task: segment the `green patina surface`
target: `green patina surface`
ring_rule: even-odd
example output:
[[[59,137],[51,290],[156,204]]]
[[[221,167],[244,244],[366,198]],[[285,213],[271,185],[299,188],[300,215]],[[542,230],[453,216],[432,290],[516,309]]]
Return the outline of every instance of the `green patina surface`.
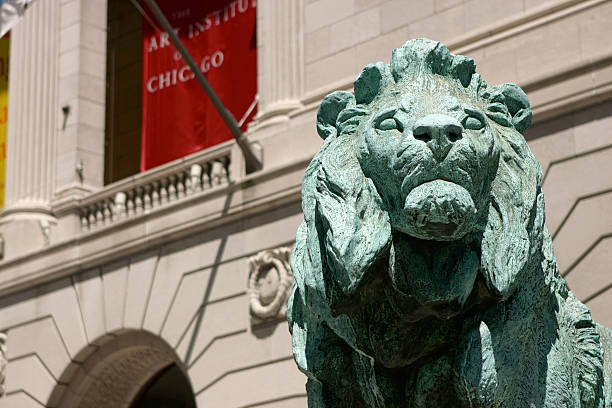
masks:
[[[340,91],[328,95],[320,105],[316,129],[325,142],[305,173],[303,185],[304,223],[300,226],[291,260],[295,281],[288,312],[295,362],[308,377],[307,388],[309,407],[505,407],[604,407],[612,403],[608,383],[609,364],[603,357],[610,348],[610,332],[592,322],[589,310],[569,291],[556,266],[551,238],[544,225],[544,199],[540,186],[542,169],[521,135],[531,123],[531,109],[525,93],[515,84],[488,86],[475,71],[473,59],[451,54],[443,44],[418,38],[393,51],[390,65],[381,62],[366,66],[354,83],[354,94]]]

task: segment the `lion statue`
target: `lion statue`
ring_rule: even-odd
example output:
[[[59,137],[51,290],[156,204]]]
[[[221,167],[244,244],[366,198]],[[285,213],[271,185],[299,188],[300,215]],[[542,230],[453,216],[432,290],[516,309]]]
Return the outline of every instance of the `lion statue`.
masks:
[[[309,408],[370,407],[375,408],[426,407],[519,408],[604,407],[612,402],[608,381],[610,370],[603,353],[610,343],[610,331],[594,323],[588,309],[568,289],[557,268],[550,236],[544,224],[544,197],[540,186],[542,170],[522,135],[531,123],[531,109],[525,93],[515,84],[488,86],[476,72],[473,59],[453,54],[441,43],[417,38],[394,50],[389,65],[381,62],[366,66],[354,83],[354,94],[337,90],[322,101],[317,116],[317,131],[325,141],[304,173],[302,203],[305,220],[299,227],[291,260],[295,280],[287,311],[295,360],[308,379],[306,386]]]

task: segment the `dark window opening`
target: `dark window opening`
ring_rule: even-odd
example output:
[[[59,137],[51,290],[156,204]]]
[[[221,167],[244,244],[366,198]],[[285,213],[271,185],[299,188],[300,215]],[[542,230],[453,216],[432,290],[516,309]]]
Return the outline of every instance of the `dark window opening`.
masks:
[[[108,184],[140,172],[142,89],[142,16],[129,0],[108,0],[108,11],[106,101],[105,152],[104,183]]]

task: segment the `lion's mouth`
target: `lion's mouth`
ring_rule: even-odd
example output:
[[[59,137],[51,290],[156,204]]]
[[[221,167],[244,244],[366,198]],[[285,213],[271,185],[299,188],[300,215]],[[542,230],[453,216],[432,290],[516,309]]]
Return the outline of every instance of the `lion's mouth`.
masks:
[[[421,184],[409,192],[404,202],[403,215],[408,218],[403,232],[417,238],[431,240],[449,241],[459,239],[466,235],[474,224],[476,213],[476,207],[469,192],[462,186],[444,179],[438,179]]]

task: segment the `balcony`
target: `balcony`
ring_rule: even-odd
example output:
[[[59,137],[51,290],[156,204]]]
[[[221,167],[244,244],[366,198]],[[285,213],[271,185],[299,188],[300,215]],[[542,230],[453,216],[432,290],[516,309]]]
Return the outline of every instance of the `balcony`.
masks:
[[[230,184],[231,143],[224,144],[180,159],[108,185],[101,190],[77,202],[80,224],[80,233],[85,234],[123,221],[143,217],[194,197],[203,197]],[[76,203],[66,206],[58,205],[57,212],[62,213],[68,209],[74,210]]]

